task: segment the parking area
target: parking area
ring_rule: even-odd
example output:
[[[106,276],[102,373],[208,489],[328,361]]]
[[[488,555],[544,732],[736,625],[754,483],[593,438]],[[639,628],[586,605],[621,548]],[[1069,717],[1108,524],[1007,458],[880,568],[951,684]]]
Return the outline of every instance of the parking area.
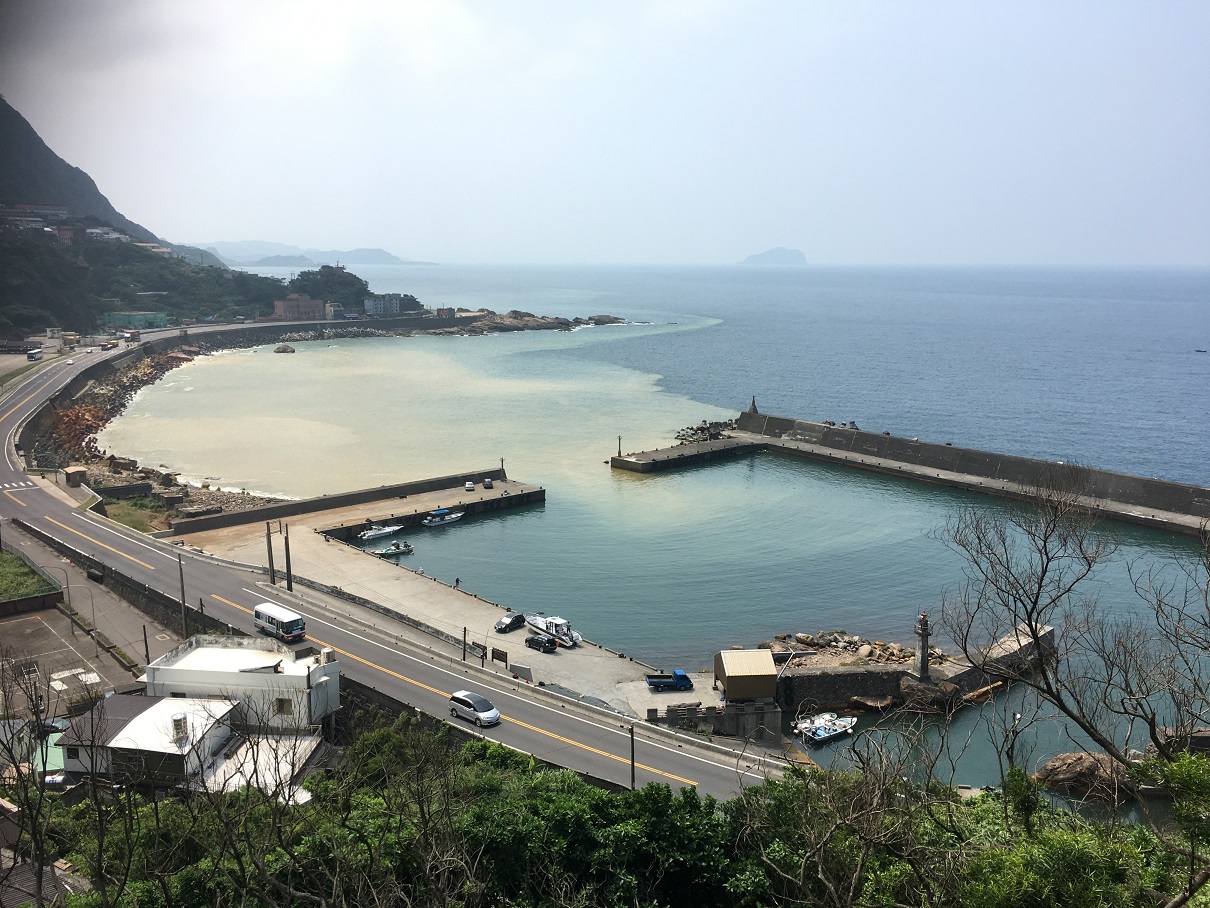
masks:
[[[0,620],[0,657],[5,661],[0,671],[0,712],[19,715],[31,707],[30,696],[39,693],[44,697],[44,716],[67,715],[69,704],[132,682],[132,676],[89,636],[57,609],[46,609]]]

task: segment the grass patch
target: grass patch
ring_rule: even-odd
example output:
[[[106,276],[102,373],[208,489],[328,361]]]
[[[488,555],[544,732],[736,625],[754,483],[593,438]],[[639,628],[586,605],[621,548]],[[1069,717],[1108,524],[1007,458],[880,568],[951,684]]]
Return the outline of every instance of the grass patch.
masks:
[[[16,556],[7,552],[0,552],[0,601],[4,601],[53,592],[57,587],[32,570],[26,563]]]
[[[16,378],[40,365],[38,362],[31,362],[18,368],[5,373],[0,374],[0,384],[6,384],[11,380]]]
[[[104,499],[105,512],[110,519],[143,533],[150,533],[168,528],[168,516],[173,513],[156,499],[144,498],[134,498],[125,500]]]

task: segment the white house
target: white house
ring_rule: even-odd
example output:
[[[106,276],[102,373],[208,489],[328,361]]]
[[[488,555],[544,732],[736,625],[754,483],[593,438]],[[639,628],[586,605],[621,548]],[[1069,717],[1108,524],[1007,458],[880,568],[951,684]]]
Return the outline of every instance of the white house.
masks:
[[[339,709],[339,666],[331,649],[296,651],[270,638],[196,635],[147,666],[144,680],[148,697],[191,698],[226,698],[239,704],[234,720],[246,730],[290,731],[321,725]]]
[[[73,719],[71,728],[63,733],[55,744],[64,751],[64,770],[69,773],[102,775],[129,784],[194,784],[203,781],[213,770],[221,755],[231,742],[233,730],[229,721],[236,705],[230,700],[112,695],[101,701],[88,713]]]

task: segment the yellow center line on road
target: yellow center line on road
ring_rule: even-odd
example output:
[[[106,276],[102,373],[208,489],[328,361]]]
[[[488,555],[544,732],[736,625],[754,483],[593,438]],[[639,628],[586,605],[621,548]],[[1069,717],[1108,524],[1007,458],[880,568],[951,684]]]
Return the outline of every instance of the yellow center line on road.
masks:
[[[9,498],[23,507],[28,507],[28,505],[15,496],[11,491],[5,490],[4,493]]]
[[[5,419],[26,403],[38,396],[42,389],[40,388],[16,404],[8,411],[0,416],[0,420]]]
[[[103,543],[93,537],[72,528],[46,515],[46,520],[67,531],[86,539],[103,548],[150,570],[155,570],[155,567]]]
[[[355,654],[334,646],[308,633],[309,639],[357,662],[380,671],[395,678],[444,697],[448,693],[389,669]],[[571,746],[629,765],[629,759],[560,735],[516,719],[502,716],[503,720]],[[689,785],[697,786],[698,782],[639,763],[635,763],[636,768]],[[212,598],[232,607],[251,615],[253,611],[216,594],[211,594]]]

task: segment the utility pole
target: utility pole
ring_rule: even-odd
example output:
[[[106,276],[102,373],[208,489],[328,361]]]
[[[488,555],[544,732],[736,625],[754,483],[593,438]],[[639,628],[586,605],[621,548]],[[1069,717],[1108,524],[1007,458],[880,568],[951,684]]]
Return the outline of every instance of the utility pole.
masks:
[[[635,790],[636,786],[635,742],[635,736],[633,722],[629,727],[630,737],[631,757],[630,761],[631,767],[631,791]]]
[[[287,591],[293,591],[293,586],[291,560],[290,544],[288,524],[285,524],[283,533],[284,539],[286,586]]]
[[[181,617],[182,625],[182,633],[183,639],[187,639],[188,635],[185,590],[183,571],[183,556],[178,552],[178,564],[180,584]]]
[[[466,662],[467,650],[467,629],[466,627],[463,628],[462,643],[462,661]]]
[[[272,531],[271,522],[266,521],[266,540],[268,559],[269,580],[271,585],[276,585],[276,578],[274,566],[273,553],[271,537]]]

